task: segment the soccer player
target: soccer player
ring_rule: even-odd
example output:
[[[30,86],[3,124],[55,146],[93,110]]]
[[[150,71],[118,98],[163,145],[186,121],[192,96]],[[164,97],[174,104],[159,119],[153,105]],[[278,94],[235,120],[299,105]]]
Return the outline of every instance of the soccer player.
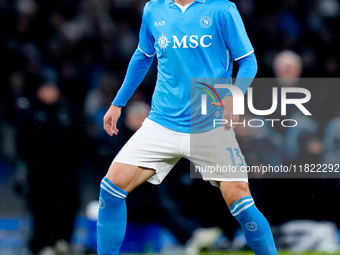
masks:
[[[191,132],[190,109],[190,78],[230,78],[232,74],[232,60],[238,61],[239,67],[235,84],[245,93],[250,83],[246,84],[241,78],[254,78],[257,71],[257,64],[253,49],[236,6],[227,0],[152,0],[146,4],[143,14],[138,47],[132,57],[123,83],[104,118],[104,128],[110,136],[119,134],[116,124],[121,114],[121,110],[144,78],[155,55],[158,61],[158,74],[149,115],[141,127],[125,145],[114,159],[100,186],[99,211],[97,228],[98,246],[98,255],[119,254],[120,247],[124,238],[126,225],[126,209],[125,198],[135,188],[146,181],[159,185],[181,156],[187,158],[195,165],[210,165],[214,163],[224,166],[235,164],[240,165],[236,158],[244,162],[230,121],[238,121],[238,116],[233,114],[233,96],[222,91],[221,102],[214,105],[223,112],[223,118],[229,121],[224,127],[214,128],[210,125],[202,125],[201,133],[205,137],[219,133],[219,142],[198,148],[190,146],[191,136],[200,134]],[[269,224],[254,204],[249,188],[246,174],[238,178],[231,177],[227,175],[211,175],[204,179],[219,187],[232,214],[239,222],[243,230],[249,246],[257,254],[277,254]],[[208,110],[208,116],[215,114],[215,110]]]

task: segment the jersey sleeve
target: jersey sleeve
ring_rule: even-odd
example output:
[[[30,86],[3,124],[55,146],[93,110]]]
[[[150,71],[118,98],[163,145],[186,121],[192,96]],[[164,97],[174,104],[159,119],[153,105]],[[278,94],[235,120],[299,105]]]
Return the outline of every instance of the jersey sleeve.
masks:
[[[150,12],[147,3],[143,11],[142,22],[139,34],[139,40],[138,49],[142,52],[147,56],[149,57],[154,56],[155,52],[154,44],[155,42],[154,38],[148,24],[148,17]]]
[[[251,53],[251,54],[238,60],[239,67],[238,71],[234,85],[238,87],[242,90],[243,94],[245,94],[248,88],[252,82],[257,72],[258,67],[257,64],[256,58],[254,53]]]
[[[254,52],[252,45],[250,41],[246,32],[244,24],[240,15],[235,5],[236,4],[231,4],[225,11],[222,20],[224,21],[221,28],[223,36],[226,46],[231,54],[234,60],[239,60],[249,55]]]

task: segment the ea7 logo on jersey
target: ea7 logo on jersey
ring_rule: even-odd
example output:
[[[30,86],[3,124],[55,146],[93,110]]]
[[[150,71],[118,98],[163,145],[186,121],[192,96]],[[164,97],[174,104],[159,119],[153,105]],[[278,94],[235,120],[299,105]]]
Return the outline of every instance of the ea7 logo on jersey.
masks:
[[[165,22],[166,21],[155,21],[154,25],[156,26],[154,27],[160,26],[164,26]]]

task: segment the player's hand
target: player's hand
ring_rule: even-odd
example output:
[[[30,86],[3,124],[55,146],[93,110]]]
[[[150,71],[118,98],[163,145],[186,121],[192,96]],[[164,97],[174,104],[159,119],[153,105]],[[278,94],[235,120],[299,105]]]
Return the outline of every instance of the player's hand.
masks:
[[[223,119],[227,120],[227,122],[224,127],[225,130],[229,130],[232,126],[232,122],[234,123],[239,121],[239,115],[234,115],[233,112],[233,97],[231,96],[226,96],[222,101],[222,105],[219,103],[221,102],[215,103],[213,101],[212,105],[216,106],[220,106],[223,107]],[[235,128],[235,125],[233,125],[233,128]]]
[[[106,113],[103,120],[104,124],[104,129],[107,133],[109,136],[117,135],[119,131],[117,128],[117,122],[121,114],[121,107],[113,105],[112,104]]]

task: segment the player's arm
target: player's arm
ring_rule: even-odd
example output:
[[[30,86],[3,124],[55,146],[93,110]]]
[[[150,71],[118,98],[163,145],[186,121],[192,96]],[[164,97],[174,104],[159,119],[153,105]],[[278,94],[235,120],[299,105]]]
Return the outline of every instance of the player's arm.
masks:
[[[126,105],[126,104],[143,80],[149,69],[153,60],[153,56],[149,56],[144,53],[138,48],[133,55],[130,61],[125,78],[122,85],[117,94],[110,107],[104,117],[104,129],[110,136],[118,134],[117,122],[121,114],[121,108]]]
[[[245,94],[252,81],[256,74],[258,68],[256,58],[253,52],[251,54],[238,60],[237,60],[239,67],[235,83],[234,85],[238,87],[242,90],[243,94]],[[227,95],[222,101],[222,106],[224,110],[223,113],[223,119],[227,119],[228,123],[225,125],[225,129],[230,129],[231,127],[231,119],[234,123],[239,121],[239,115],[234,115],[233,112],[233,98],[231,95]]]
[[[221,30],[226,46],[234,60],[238,62],[239,68],[234,85],[240,88],[244,95],[247,90],[256,74],[257,70],[257,64],[253,48],[247,34],[241,17],[235,5],[228,3],[227,7],[223,13]],[[224,110],[223,118],[228,120],[228,122],[224,129],[231,129],[231,120],[236,123],[239,119],[239,115],[233,115],[233,96],[226,96],[222,101],[222,106]]]

